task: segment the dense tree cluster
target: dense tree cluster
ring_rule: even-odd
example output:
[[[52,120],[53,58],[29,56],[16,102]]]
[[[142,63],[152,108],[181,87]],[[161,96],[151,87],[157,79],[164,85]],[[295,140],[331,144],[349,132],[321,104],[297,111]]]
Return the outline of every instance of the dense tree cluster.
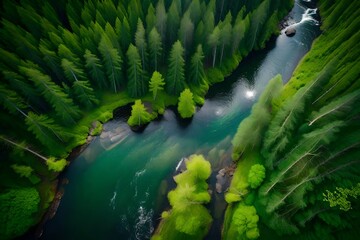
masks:
[[[1,239],[7,239],[12,237],[19,236],[27,231],[28,227],[36,223],[36,218],[34,218],[34,214],[38,211],[38,206],[40,201],[40,197],[38,191],[34,188],[20,188],[10,190],[0,195],[0,225]]]
[[[163,212],[162,216],[162,220],[155,234],[152,239],[156,239],[160,237],[163,239],[202,239],[206,234],[210,226],[212,219],[207,209],[201,204],[210,203],[210,195],[208,191],[208,185],[206,181],[209,177],[211,173],[211,167],[209,162],[201,155],[193,155],[185,162],[187,170],[173,178],[178,186],[173,190],[169,192],[168,197],[172,209],[168,211]]]
[[[4,149],[4,157],[8,160],[5,167],[22,175],[31,168],[35,177],[44,166],[51,172],[60,172],[67,164],[65,159],[72,148],[85,143],[91,122],[96,120],[105,121],[111,117],[112,106],[119,106],[106,102],[110,95],[114,102],[118,101],[122,104],[153,95],[153,111],[164,113],[165,101],[159,94],[177,98],[186,88],[191,90],[195,104],[202,104],[209,85],[214,82],[222,80],[225,74],[229,74],[244,56],[254,49],[260,49],[273,32],[277,31],[277,23],[287,12],[292,4],[291,0],[226,1],[222,0],[142,0],[90,0],[82,1],[28,0],[16,1],[6,0],[1,2],[0,51],[0,139]],[[128,120],[134,124],[142,124],[150,120],[138,100],[134,106],[134,113],[143,113],[141,117],[135,116]],[[96,111],[107,104],[110,106],[103,112]],[[34,158],[41,161],[27,161]],[[92,120],[89,116],[95,116]]]
[[[352,29],[360,29],[360,19],[356,13],[360,3],[356,2],[348,3],[321,0],[319,6],[324,19],[323,29],[327,32],[320,36],[309,53],[296,70],[292,79],[283,87],[280,83],[272,92],[281,92],[269,98],[267,90],[275,86],[275,80],[271,81],[267,89],[253,108],[250,116],[241,123],[233,140],[234,149],[233,160],[247,161],[246,156],[254,152],[261,157],[261,161],[268,173],[258,190],[251,190],[249,195],[256,196],[250,201],[255,205],[261,221],[269,228],[274,229],[274,238],[287,234],[297,239],[356,239],[359,223],[359,202],[354,200],[358,195],[358,186],[360,173],[359,148],[360,138],[359,125],[360,87],[358,79],[360,68],[356,68],[360,60],[360,34],[353,34]],[[258,186],[256,179],[249,176],[253,169],[249,171],[248,181]],[[238,204],[230,215],[234,216],[241,204]],[[250,131],[258,127],[259,131]],[[264,105],[263,99],[269,101]],[[235,227],[230,225],[228,231]]]
[[[291,5],[291,1],[262,1],[239,1],[229,2],[210,0],[183,1],[177,0],[172,1],[156,0],[101,1],[95,0],[75,2],[70,1],[60,4],[55,1],[49,0],[44,2],[24,0],[19,3],[7,0],[3,2],[0,49],[1,95],[2,96],[0,114],[3,120],[2,126],[11,125],[6,134],[10,135],[11,131],[31,132],[39,141],[32,144],[46,147],[51,154],[53,146],[62,146],[77,137],[65,129],[76,124],[82,117],[84,108],[89,110],[101,103],[103,93],[127,91],[130,97],[141,98],[148,93],[150,77],[154,71],[160,71],[165,78],[164,87],[167,93],[178,96],[188,86],[194,94],[205,94],[195,89],[206,83],[205,68],[219,66],[234,54],[243,56],[253,49],[261,48],[269,36],[263,33],[276,31],[274,24],[284,15]],[[200,104],[202,99],[195,95],[194,100]]]

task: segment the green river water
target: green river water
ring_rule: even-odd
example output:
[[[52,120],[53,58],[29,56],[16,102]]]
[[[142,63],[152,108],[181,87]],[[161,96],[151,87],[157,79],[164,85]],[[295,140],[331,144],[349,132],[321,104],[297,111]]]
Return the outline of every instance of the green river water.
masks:
[[[319,26],[314,20],[315,10],[307,10],[303,1],[298,0],[290,14],[289,22],[295,25],[297,32],[293,38],[286,37],[284,33],[268,42],[266,49],[253,53],[241,62],[237,70],[222,83],[211,87],[204,105],[199,109],[190,123],[185,123],[179,120],[172,110],[167,110],[162,118],[149,124],[143,133],[133,133],[122,119],[115,119],[104,125],[104,131],[101,136],[94,139],[91,143],[71,164],[63,175],[70,183],[64,186],[65,193],[55,217],[46,223],[42,239],[56,240],[101,239],[111,240],[120,239],[149,239],[159,220],[161,212],[168,207],[166,196],[168,190],[175,186],[171,180],[178,162],[183,158],[195,153],[201,153],[211,162],[214,173],[210,180],[210,186],[214,190],[216,172],[231,162],[231,140],[239,124],[249,113],[251,107],[269,80],[277,74],[282,74],[284,82],[288,81],[302,56],[309,50],[312,42],[319,33]],[[215,220],[207,239],[220,239],[220,229],[225,207],[222,194],[218,194],[213,191],[212,202],[208,207]]]

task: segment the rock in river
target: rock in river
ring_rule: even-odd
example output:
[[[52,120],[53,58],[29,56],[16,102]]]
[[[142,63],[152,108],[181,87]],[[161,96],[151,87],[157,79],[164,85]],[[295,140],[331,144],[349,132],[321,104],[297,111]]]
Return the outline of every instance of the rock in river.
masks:
[[[292,27],[288,27],[285,31],[285,34],[289,37],[291,37],[295,35],[296,31],[296,29]]]

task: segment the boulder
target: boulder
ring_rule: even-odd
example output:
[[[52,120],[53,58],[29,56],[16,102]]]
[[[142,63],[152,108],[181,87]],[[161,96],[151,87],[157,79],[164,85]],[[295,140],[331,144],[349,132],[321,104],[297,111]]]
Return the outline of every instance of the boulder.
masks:
[[[288,27],[285,31],[286,36],[291,37],[295,35],[296,33],[296,29],[292,27]]]

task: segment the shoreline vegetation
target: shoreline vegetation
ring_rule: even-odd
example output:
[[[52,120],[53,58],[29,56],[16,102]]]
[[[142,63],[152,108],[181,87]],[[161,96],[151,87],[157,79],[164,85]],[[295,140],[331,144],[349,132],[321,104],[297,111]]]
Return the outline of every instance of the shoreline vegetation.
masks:
[[[291,79],[286,85],[282,86],[281,75],[272,79],[252,109],[250,116],[241,122],[233,139],[233,160],[238,164],[226,200],[229,204],[225,214],[222,239],[235,239],[240,235],[245,239],[256,239],[259,235],[271,239],[354,239],[358,237],[360,205],[357,199],[360,176],[359,146],[360,140],[359,124],[360,88],[359,79],[360,45],[360,19],[357,10],[360,6],[359,2],[319,0],[318,4],[322,21],[322,34],[315,40],[311,49],[301,61],[295,70]],[[254,164],[261,164],[262,168],[253,169]],[[245,222],[253,228],[243,227]],[[244,206],[253,210],[245,210]]]
[[[102,124],[113,118],[113,110],[135,101],[133,119],[129,122],[132,126],[145,124],[164,112],[165,108],[181,102],[178,109],[181,116],[188,118],[194,114],[195,105],[202,105],[209,86],[222,80],[232,72],[249,52],[263,48],[271,35],[278,32],[278,23],[291,9],[293,1],[243,1],[232,4],[225,1],[163,1],[145,1],[133,0],[123,3],[116,1],[67,2],[63,4],[50,0],[44,2],[24,0],[20,3],[4,0],[0,9],[2,17],[0,32],[0,65],[1,75],[0,94],[1,138],[3,159],[0,170],[1,190],[1,203],[8,203],[10,198],[19,199],[7,204],[1,204],[0,232],[5,239],[22,235],[32,226],[39,222],[55,197],[53,185],[58,175],[69,164],[66,160],[73,149],[86,143],[89,136],[101,133]],[[29,212],[10,213],[9,208],[17,210],[28,204]],[[151,103],[152,114],[145,111],[141,101]],[[8,221],[8,214],[19,216]]]

